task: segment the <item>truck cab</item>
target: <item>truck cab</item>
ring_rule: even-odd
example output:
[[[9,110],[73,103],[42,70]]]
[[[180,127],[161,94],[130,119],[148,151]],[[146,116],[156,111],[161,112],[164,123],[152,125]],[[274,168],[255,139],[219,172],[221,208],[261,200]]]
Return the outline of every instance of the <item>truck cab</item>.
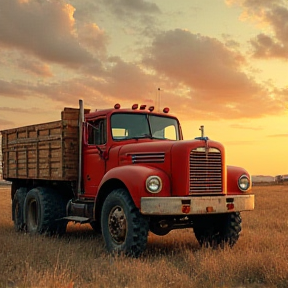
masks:
[[[131,153],[142,148],[144,153],[148,153],[152,148],[153,154],[159,150],[161,154],[161,149],[156,147],[168,141],[177,141],[182,140],[182,135],[180,126],[177,118],[171,116],[153,113],[148,110],[136,110],[134,105],[134,109],[121,109],[119,104],[113,109],[93,112],[85,115],[85,121],[83,125],[83,163],[84,161],[82,180],[83,178],[83,197],[95,197],[102,179],[107,172],[120,166],[131,164],[124,162],[130,151],[122,153],[123,148],[127,146],[131,148]],[[146,159],[143,163],[149,165]],[[137,144],[144,144],[140,148]],[[149,163],[153,166],[153,162]],[[136,163],[134,158],[133,163]]]

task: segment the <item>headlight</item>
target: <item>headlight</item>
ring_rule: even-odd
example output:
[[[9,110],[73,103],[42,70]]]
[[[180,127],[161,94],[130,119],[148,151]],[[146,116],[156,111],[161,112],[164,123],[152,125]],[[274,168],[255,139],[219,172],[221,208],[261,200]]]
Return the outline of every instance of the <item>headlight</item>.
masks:
[[[240,190],[244,192],[248,190],[250,186],[250,178],[246,175],[242,175],[238,180],[238,186]]]
[[[156,176],[151,176],[147,178],[146,183],[146,188],[148,192],[153,193],[157,193],[161,191],[162,187],[162,182],[160,177]]]

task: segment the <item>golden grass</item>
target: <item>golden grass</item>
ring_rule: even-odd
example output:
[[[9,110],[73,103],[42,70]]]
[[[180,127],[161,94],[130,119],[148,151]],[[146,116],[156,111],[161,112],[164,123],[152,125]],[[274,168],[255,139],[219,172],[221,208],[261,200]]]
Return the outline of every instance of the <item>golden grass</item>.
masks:
[[[35,287],[61,288],[118,287],[160,288],[165,287],[185,288],[218,287],[226,288],[230,287],[245,288],[288,287],[288,218],[286,210],[288,206],[288,186],[260,186],[252,188],[257,198],[255,211],[242,213],[243,227],[240,239],[233,249],[216,250],[200,248],[194,236],[192,229],[176,230],[163,237],[149,235],[147,251],[140,258],[133,259],[122,256],[114,257],[107,255],[101,235],[96,235],[88,225],[80,225],[69,224],[66,235],[60,238],[42,236],[32,237],[27,234],[14,232],[13,224],[11,220],[11,204],[9,187],[0,187],[0,209],[1,213],[0,232],[0,287],[16,287],[20,288]]]

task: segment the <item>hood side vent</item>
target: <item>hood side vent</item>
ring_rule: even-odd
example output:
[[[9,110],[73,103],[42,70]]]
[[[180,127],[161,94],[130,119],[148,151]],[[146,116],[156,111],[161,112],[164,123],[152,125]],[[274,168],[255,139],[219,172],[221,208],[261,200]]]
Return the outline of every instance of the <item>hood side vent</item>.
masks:
[[[142,163],[163,163],[165,160],[165,153],[163,152],[156,152],[154,153],[145,153],[133,154],[132,157],[132,162],[133,164]]]

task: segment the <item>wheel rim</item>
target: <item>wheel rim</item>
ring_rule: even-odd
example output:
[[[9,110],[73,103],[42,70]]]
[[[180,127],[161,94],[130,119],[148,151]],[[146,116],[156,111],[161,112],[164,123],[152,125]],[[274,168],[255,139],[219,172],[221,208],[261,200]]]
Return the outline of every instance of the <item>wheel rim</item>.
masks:
[[[119,206],[114,206],[111,210],[109,214],[108,221],[108,225],[110,234],[112,237],[113,241],[117,243],[117,244],[121,244],[125,241],[127,229],[126,224],[127,223],[125,214],[123,208]]]
[[[37,230],[38,224],[38,218],[37,203],[35,199],[34,199],[29,202],[28,210],[27,221],[27,225],[29,230],[33,231]]]

